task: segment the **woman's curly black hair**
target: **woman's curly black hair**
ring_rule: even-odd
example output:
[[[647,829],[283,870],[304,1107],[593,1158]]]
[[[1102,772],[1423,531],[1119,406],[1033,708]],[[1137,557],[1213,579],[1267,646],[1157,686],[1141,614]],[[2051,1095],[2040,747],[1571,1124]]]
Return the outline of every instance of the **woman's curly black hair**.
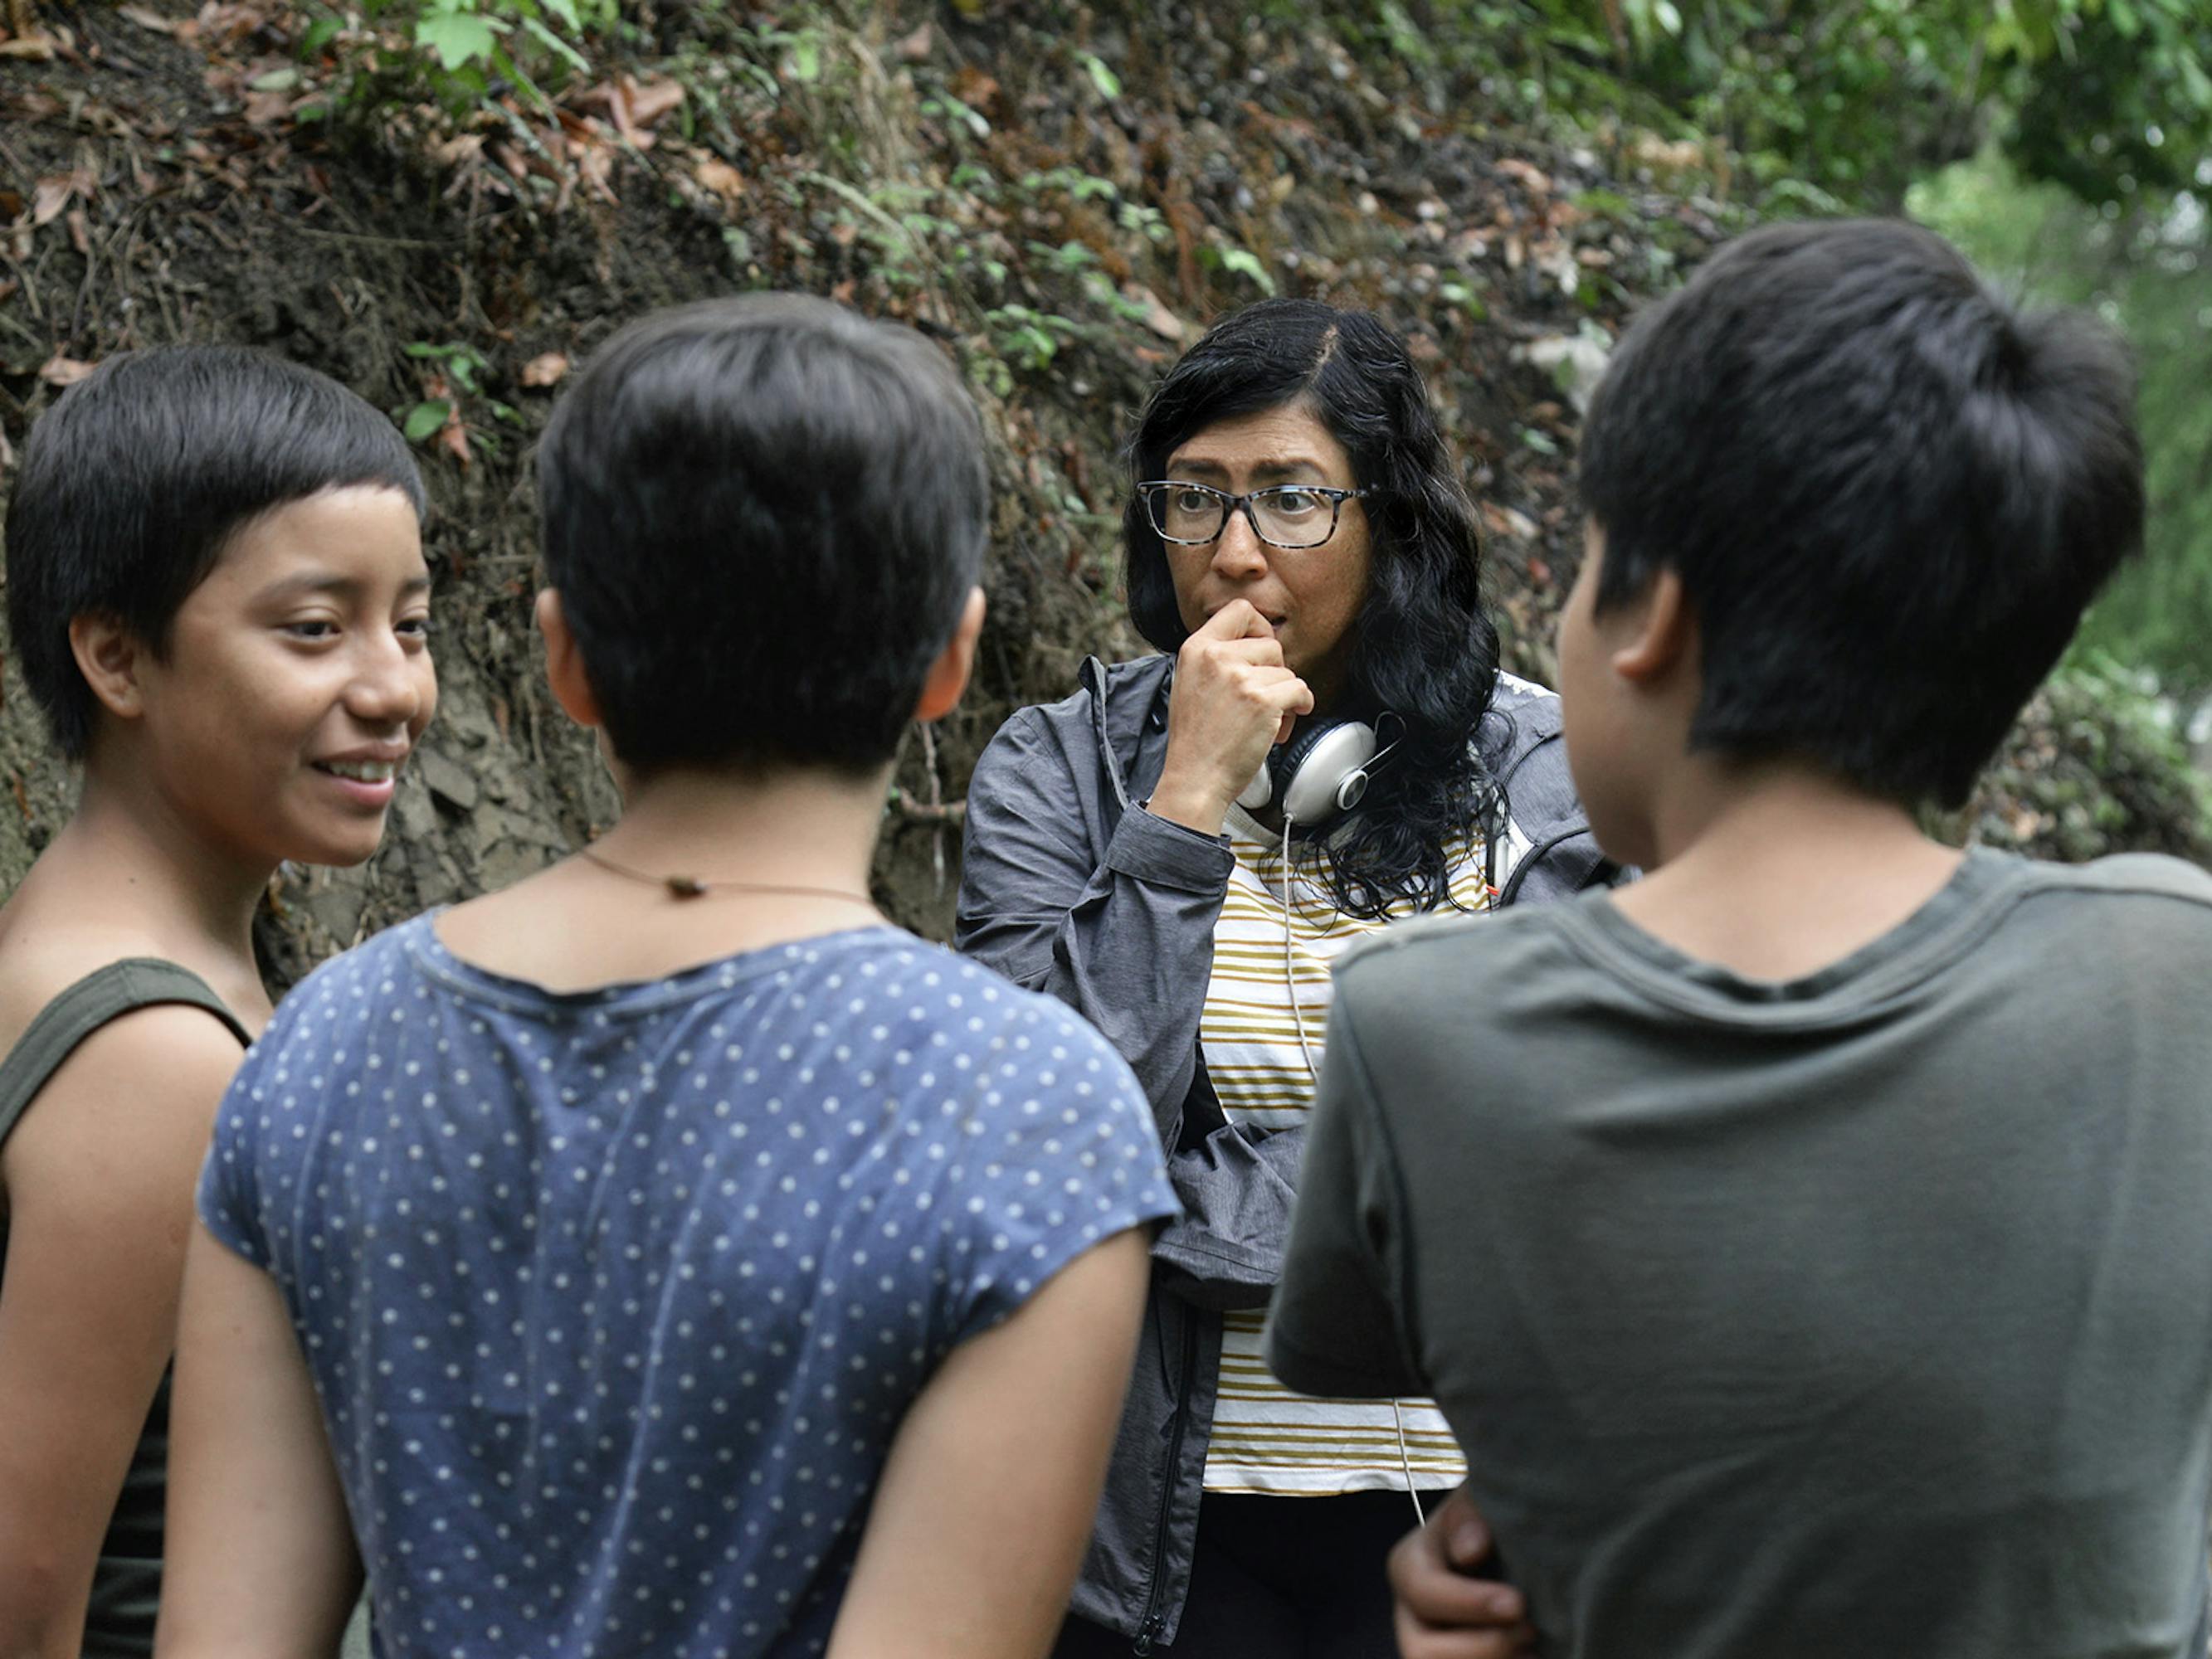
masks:
[[[1127,448],[1132,483],[1164,477],[1168,457],[1186,440],[1220,421],[1294,404],[1310,409],[1349,455],[1370,527],[1371,586],[1355,623],[1345,714],[1371,720],[1386,710],[1402,721],[1402,747],[1376,772],[1361,807],[1340,830],[1297,848],[1298,862],[1318,866],[1334,905],[1347,914],[1372,919],[1401,897],[1426,910],[1451,903],[1446,846],[1474,828],[1491,826],[1500,797],[1474,752],[1475,732],[1490,708],[1498,671],[1498,633],[1481,600],[1481,549],[1473,505],[1454,471],[1423,380],[1401,339],[1370,315],[1299,298],[1258,302],[1219,321],[1178,362],[1149,398]],[[1149,643],[1172,653],[1186,640],[1164,545],[1133,489],[1123,519],[1128,599],[1133,622]]]

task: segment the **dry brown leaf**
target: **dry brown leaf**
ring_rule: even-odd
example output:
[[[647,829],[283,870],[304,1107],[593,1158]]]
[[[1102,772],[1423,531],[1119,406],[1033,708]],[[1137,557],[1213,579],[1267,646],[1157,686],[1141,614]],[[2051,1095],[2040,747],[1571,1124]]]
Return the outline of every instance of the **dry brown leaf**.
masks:
[[[1508,156],[1493,162],[1494,171],[1518,179],[1534,194],[1547,195],[1553,187],[1550,177],[1533,165],[1519,158]]]
[[[921,25],[897,42],[895,50],[898,58],[908,63],[919,63],[929,58],[934,47],[933,25],[926,20]]]
[[[564,353],[551,351],[539,355],[526,363],[520,372],[520,382],[526,388],[547,388],[554,386],[567,374],[571,362]]]
[[[602,199],[611,204],[617,203],[617,198],[610,184],[614,158],[611,149],[601,143],[576,146],[577,173]]]
[[[703,155],[696,165],[695,174],[699,183],[727,202],[734,203],[742,198],[747,189],[745,179],[738,168],[720,158]]]
[[[671,113],[683,103],[686,94],[683,84],[672,79],[664,78],[638,85],[634,83],[628,86],[630,122],[636,127],[649,128]]]
[[[642,85],[626,75],[592,87],[578,96],[577,102],[583,106],[605,108],[617,132],[626,143],[641,150],[651,149],[655,140],[648,129],[683,103],[685,91],[679,82],[667,79],[650,81]],[[564,120],[573,123],[574,118],[562,112]]]
[[[485,143],[485,136],[479,132],[459,135],[434,144],[429,153],[441,166],[450,167],[481,158]]]
[[[227,3],[221,0],[210,0],[200,9],[193,27],[196,33],[222,40],[240,40],[268,26],[271,21],[270,8],[243,2]]]
[[[53,175],[39,179],[35,186],[33,220],[34,225],[43,227],[59,216],[76,194],[76,175]]]
[[[66,387],[82,380],[93,373],[95,367],[93,363],[71,358],[58,351],[39,371],[39,378],[48,385],[58,387]]]
[[[1134,304],[1145,307],[1145,325],[1164,341],[1179,342],[1187,337],[1187,325],[1155,293],[1140,284],[1131,282],[1123,288],[1123,296]]]
[[[1513,538],[1524,542],[1533,542],[1539,537],[1539,526],[1528,515],[1510,507],[1486,500],[1480,504],[1481,515],[1492,533]]]
[[[91,248],[88,217],[82,208],[73,208],[65,215],[65,222],[71,244],[77,252],[88,258],[91,254]]]
[[[1000,100],[1001,88],[998,81],[970,64],[963,67],[955,78],[954,90],[957,96],[971,107],[992,114]]]
[[[70,174],[52,175],[40,179],[36,185],[33,218],[33,225],[43,226],[59,216],[73,198],[89,202],[97,193],[99,180],[88,164],[82,161]]]
[[[450,454],[463,466],[468,465],[471,458],[470,443],[465,429],[457,419],[450,422],[436,434],[435,444]]]
[[[120,15],[148,30],[167,35],[175,34],[185,20],[167,17],[143,6],[125,3],[117,8]]]
[[[37,32],[0,40],[0,57],[39,61],[52,61],[60,49],[60,42],[50,33]]]

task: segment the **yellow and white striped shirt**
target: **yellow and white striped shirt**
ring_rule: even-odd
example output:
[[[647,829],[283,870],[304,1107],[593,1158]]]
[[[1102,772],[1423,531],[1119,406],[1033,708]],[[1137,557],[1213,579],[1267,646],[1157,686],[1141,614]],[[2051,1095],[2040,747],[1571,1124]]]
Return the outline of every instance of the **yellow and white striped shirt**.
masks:
[[[1349,945],[1415,911],[1403,903],[1379,921],[1347,917],[1333,908],[1325,888],[1308,872],[1291,876],[1289,969],[1296,982],[1295,1007],[1285,968],[1285,866],[1281,839],[1233,805],[1226,823],[1236,862],[1214,935],[1214,958],[1200,1032],[1207,1072],[1230,1121],[1273,1130],[1299,1124],[1310,1109],[1315,1080],[1306,1057],[1320,1064],[1332,994],[1331,964]],[[1206,1491],[1303,1496],[1406,1488],[1405,1463],[1421,1490],[1455,1486],[1465,1475],[1465,1464],[1442,1415],[1428,1400],[1401,1401],[1405,1464],[1401,1462],[1399,1418],[1389,1401],[1321,1399],[1292,1393],[1269,1373],[1261,1354],[1261,1311],[1226,1315],[1218,1403],[1204,1476]],[[1487,908],[1483,839],[1469,835],[1449,850],[1451,892],[1466,911]]]

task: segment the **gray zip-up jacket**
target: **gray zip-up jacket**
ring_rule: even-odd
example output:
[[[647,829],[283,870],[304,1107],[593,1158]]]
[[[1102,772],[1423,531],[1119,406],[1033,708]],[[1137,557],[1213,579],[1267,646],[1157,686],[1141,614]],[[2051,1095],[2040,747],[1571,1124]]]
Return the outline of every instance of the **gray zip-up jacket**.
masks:
[[[1104,1497],[1071,1607],[1084,1618],[1130,1635],[1137,1654],[1175,1638],[1189,1582],[1205,1462],[1218,1387],[1223,1310],[1264,1306],[1279,1274],[1304,1130],[1255,1131],[1228,1123],[1209,1079],[1197,1034],[1212,971],[1213,933],[1234,861],[1225,837],[1210,838],[1142,811],[1164,764],[1171,658],[1160,655],[1110,666],[1086,659],[1074,696],[1013,714],[981,757],[969,786],[955,945],[1023,986],[1055,996],[1090,1019],[1129,1063],[1151,1100],[1183,1215],[1154,1243],[1154,1285]],[[1477,740],[1486,765],[1507,789],[1511,863],[1500,865],[1502,903],[1565,896],[1611,876],[1577,803],[1560,741],[1557,698],[1537,687],[1503,676]]]

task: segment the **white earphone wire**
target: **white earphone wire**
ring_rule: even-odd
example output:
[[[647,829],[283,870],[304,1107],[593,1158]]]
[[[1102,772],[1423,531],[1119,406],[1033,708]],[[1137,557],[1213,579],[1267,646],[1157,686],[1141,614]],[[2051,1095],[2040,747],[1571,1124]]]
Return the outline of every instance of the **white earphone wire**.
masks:
[[[1292,909],[1295,903],[1294,878],[1291,864],[1292,822],[1286,813],[1285,817],[1282,852],[1282,872],[1284,917],[1284,960],[1286,982],[1301,1053],[1310,1077],[1318,1081],[1318,1071],[1304,1022],[1293,956]]]
[[[1318,1081],[1318,1071],[1304,1022],[1294,959],[1292,908],[1295,902],[1294,878],[1291,862],[1293,821],[1285,814],[1282,848],[1282,872],[1284,917],[1284,956],[1285,979],[1302,1055],[1310,1077]],[[1407,1494],[1415,1510],[1418,1525],[1425,1525],[1426,1518],[1411,1468],[1409,1449],[1401,1402],[1394,1397],[1389,1402],[1393,1413],[1397,1448],[1407,1486]]]

